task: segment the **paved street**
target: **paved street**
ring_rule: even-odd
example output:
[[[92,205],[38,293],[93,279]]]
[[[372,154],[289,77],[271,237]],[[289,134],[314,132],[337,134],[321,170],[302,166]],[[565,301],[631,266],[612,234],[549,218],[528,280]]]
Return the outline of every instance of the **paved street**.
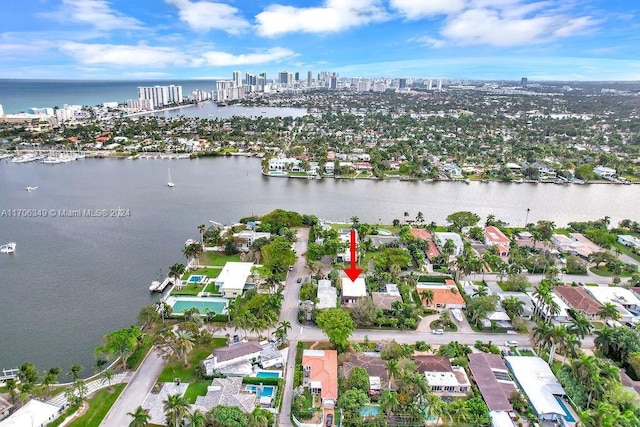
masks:
[[[104,427],[121,427],[130,425],[131,417],[126,413],[134,412],[136,408],[142,404],[147,395],[151,390],[167,361],[159,356],[152,350],[142,363],[100,425]]]

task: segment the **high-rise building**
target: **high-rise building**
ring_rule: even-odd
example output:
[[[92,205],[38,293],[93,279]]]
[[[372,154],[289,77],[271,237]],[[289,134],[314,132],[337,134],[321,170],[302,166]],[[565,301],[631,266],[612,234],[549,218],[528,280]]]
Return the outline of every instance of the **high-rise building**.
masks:
[[[522,87],[526,88],[528,83],[528,78],[526,77],[522,77],[521,80],[521,84],[520,82],[521,87]]]
[[[4,116],[3,106],[0,104],[0,116]]]
[[[399,89],[402,89],[407,87],[407,79],[405,78],[400,78],[399,81]]]
[[[430,78],[430,80],[428,80],[427,90],[432,90],[433,88],[433,82]]]
[[[298,82],[299,80],[300,82],[300,73],[298,72],[297,71],[294,75],[294,81]]]
[[[438,80],[437,83],[437,90],[440,91],[442,90],[442,80]]]
[[[240,87],[242,84],[242,79],[241,72],[239,71],[234,71],[233,73],[233,77],[232,79],[236,87]]]
[[[286,71],[280,71],[279,74],[278,83],[280,83],[282,85],[287,86],[290,84],[289,77],[290,73]]]
[[[337,77],[335,74],[330,77],[330,89],[337,89]]]
[[[307,87],[311,87],[312,85],[312,71],[308,71],[307,76]]]
[[[169,93],[169,101],[177,104],[182,103],[183,99],[183,90],[182,86],[171,85],[168,87]]]
[[[173,85],[169,86],[161,86],[157,85],[152,87],[138,87],[138,98],[141,99],[151,100],[154,108],[164,106],[173,103],[178,103],[182,102],[182,86],[177,86]]]

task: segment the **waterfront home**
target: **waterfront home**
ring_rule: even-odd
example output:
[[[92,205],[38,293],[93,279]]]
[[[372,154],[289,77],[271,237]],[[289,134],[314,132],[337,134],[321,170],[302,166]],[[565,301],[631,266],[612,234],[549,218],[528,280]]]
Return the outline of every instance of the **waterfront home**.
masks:
[[[346,244],[346,248],[341,252],[336,255],[336,262],[351,262],[351,253],[350,249],[351,235],[351,231],[355,232],[354,233],[354,241],[358,243],[358,231],[349,229],[338,229],[338,240],[342,243]],[[356,253],[356,262],[357,260],[357,251]]]
[[[510,240],[501,230],[494,226],[487,226],[484,231],[485,243],[488,246],[496,246],[498,250],[498,254],[503,257],[508,255],[509,250]]]
[[[598,313],[602,305],[587,292],[584,287],[564,286],[554,286],[553,291],[568,305],[573,309],[587,317],[588,319],[593,320],[598,319],[599,317]]]
[[[429,247],[425,250],[425,254],[428,260],[432,260],[435,257],[441,255],[435,243],[431,232],[425,229],[418,229],[412,228],[409,230],[411,235],[417,239],[423,240],[427,242]]]
[[[451,241],[454,246],[454,250],[452,256],[457,256],[461,255],[464,247],[462,238],[459,234],[451,232],[436,232],[434,234],[435,242],[439,250],[442,252],[443,248],[447,241]]]
[[[319,395],[323,408],[331,409],[335,407],[338,397],[337,350],[308,350],[303,350],[302,365],[304,376],[303,383],[304,387],[307,387],[312,395]]]
[[[277,157],[269,159],[268,167],[270,171],[299,171],[301,162],[299,159],[282,157]]]
[[[556,248],[559,252],[577,256],[587,259],[591,253],[603,251],[604,249],[592,242],[581,234],[579,233],[570,233],[569,237],[564,235],[554,234],[552,240]]]
[[[423,298],[423,302],[427,308],[446,309],[465,309],[466,305],[465,301],[452,280],[448,280],[444,283],[427,283],[419,282],[416,287],[417,293],[422,297],[423,291],[430,291],[433,293],[433,297],[430,302]]]
[[[0,427],[14,427],[37,426],[45,426],[59,416],[61,408],[35,399],[31,399],[7,418],[1,421],[0,422]]]
[[[331,285],[331,281],[327,279],[322,279],[318,281],[317,293],[318,301],[316,305],[316,309],[322,309],[335,308],[337,304],[337,289]]]
[[[509,374],[508,368],[500,355],[480,352],[478,353],[472,353],[468,355],[469,362],[468,366],[474,381],[477,385],[482,396],[490,412],[491,411],[511,412],[513,408],[509,400],[510,395],[517,390],[517,386]]]
[[[462,170],[457,164],[453,163],[448,163],[444,165],[443,166],[443,171],[452,179],[460,179],[464,178],[463,173],[462,175]]]
[[[505,356],[506,364],[514,376],[517,384],[524,392],[530,403],[536,417],[541,424],[546,425],[545,422],[556,422],[565,425],[566,418],[571,414],[566,413],[564,408],[570,405],[564,402],[566,393],[551,370],[548,364],[542,359],[538,357],[520,356]]]
[[[417,367],[417,371],[424,375],[431,392],[439,396],[463,396],[471,393],[471,384],[467,375],[463,367],[457,366],[452,366],[450,360],[444,356],[431,355],[414,352],[413,359]]]
[[[603,178],[611,178],[615,176],[616,174],[616,170],[612,168],[603,166],[601,165],[596,166],[593,171],[595,175],[596,175]]]
[[[361,298],[367,295],[367,290],[365,281],[364,277],[359,277],[354,281],[345,276],[341,276],[342,284],[341,303],[346,306],[353,305]]]
[[[377,308],[388,312],[392,310],[392,304],[395,302],[403,302],[402,297],[396,284],[387,284],[384,291],[380,292],[372,292],[372,299],[374,304]]]
[[[617,241],[622,244],[628,247],[635,248],[640,248],[640,239],[634,236],[628,235],[618,235],[617,237]]]
[[[216,285],[224,297],[229,299],[234,298],[242,294],[248,283],[248,280],[251,274],[251,270],[254,264],[251,262],[227,262],[218,276],[215,280]]]
[[[250,246],[257,240],[261,238],[270,239],[271,233],[267,232],[263,232],[255,231],[255,229],[246,229],[234,234],[233,235],[234,240],[238,242],[238,249],[245,252],[249,250]]]
[[[219,373],[227,375],[250,375],[253,371],[252,365],[259,362],[261,353],[264,349],[256,342],[249,341],[231,344],[227,346],[216,349],[202,362],[206,375],[212,375],[215,373]]]

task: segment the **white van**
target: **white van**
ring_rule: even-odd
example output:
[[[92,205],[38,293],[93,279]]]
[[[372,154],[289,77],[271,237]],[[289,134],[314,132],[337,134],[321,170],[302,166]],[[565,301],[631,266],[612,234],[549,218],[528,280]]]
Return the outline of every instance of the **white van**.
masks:
[[[505,346],[508,347],[516,347],[518,346],[518,342],[517,341],[509,340],[505,342]]]

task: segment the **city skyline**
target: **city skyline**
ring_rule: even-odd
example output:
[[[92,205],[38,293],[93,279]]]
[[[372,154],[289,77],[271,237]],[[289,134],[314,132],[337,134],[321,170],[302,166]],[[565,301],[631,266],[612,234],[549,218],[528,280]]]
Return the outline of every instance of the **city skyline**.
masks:
[[[631,0],[612,2],[593,0],[578,2],[511,0],[334,0],[257,1],[253,2],[175,0],[130,2],[121,0],[42,0],[38,2],[6,5],[0,38],[0,78],[97,79],[139,80],[150,79],[230,79],[234,71],[277,78],[280,71],[298,73],[302,81],[309,72],[331,71],[346,77],[388,77],[519,80],[526,75],[530,81],[551,80],[640,80],[640,60],[637,49],[640,38],[640,20]]]

